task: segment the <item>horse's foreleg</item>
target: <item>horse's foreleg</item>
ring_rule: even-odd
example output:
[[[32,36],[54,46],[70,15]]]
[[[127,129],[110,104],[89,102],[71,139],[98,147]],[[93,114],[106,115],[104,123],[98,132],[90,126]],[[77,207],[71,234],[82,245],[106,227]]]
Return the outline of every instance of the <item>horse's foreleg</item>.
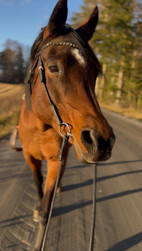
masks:
[[[69,146],[67,144],[64,154],[64,159],[62,162],[62,166],[59,160],[60,145],[57,147],[53,149],[57,151],[55,156],[55,151],[54,153],[54,157],[52,157],[52,158],[48,156],[47,160],[48,164],[48,170],[46,179],[45,183],[44,194],[39,210],[39,222],[37,235],[36,239],[35,248],[34,250],[41,250],[41,247],[44,233],[48,219],[51,204],[53,197],[54,190],[55,186],[59,171],[59,168],[61,168],[60,173],[59,181],[58,185],[58,189],[59,189],[62,176],[63,176],[64,171],[67,157],[68,153]]]
[[[48,171],[46,180],[45,184],[44,193],[43,199],[42,199],[39,211],[40,222],[42,222],[44,224],[46,222],[48,214],[48,211],[50,207],[51,202],[54,189],[54,188],[58,173],[60,164],[59,160],[53,161],[54,160],[49,160],[48,163]]]
[[[37,235],[35,244],[34,251],[40,251],[41,249],[44,233],[45,233],[46,223],[48,219],[48,214],[51,203],[53,193],[56,180],[58,173],[60,163],[59,160],[49,160],[48,163],[48,171],[45,185],[44,194],[39,210],[39,222]]]
[[[61,170],[60,174],[58,187],[57,192],[59,192],[61,188],[61,179],[63,175],[67,158],[68,154],[69,145],[67,145],[64,154],[64,156],[61,167],[60,164],[58,154],[56,158],[52,159],[53,158],[48,158],[48,165],[47,169],[48,169],[46,180],[45,182],[44,193],[43,199],[42,199],[40,208],[39,210],[40,222],[43,222],[43,224],[45,223],[47,219],[50,206],[54,189],[58,174],[59,170],[60,167],[61,169]],[[59,155],[59,152],[58,153]]]
[[[24,156],[31,169],[33,173],[34,180],[36,185],[37,190],[39,199],[39,203],[41,202],[43,195],[43,191],[42,187],[43,179],[41,171],[41,161],[36,159],[29,154],[30,153],[24,152]]]

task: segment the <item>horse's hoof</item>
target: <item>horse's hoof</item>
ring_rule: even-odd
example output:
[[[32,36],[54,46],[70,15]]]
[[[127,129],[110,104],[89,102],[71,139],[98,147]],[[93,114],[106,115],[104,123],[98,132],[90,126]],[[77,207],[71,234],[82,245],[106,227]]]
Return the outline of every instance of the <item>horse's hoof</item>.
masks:
[[[36,208],[36,210],[34,210],[33,217],[33,222],[37,222],[35,223],[39,222],[39,212]]]

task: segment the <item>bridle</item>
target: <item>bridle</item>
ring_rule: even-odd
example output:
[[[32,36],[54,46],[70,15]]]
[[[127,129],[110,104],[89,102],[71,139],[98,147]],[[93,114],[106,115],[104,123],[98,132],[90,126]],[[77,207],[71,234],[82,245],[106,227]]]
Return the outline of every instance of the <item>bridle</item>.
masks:
[[[38,68],[40,76],[40,80],[41,82],[44,86],[49,102],[52,108],[54,114],[56,118],[57,122],[59,126],[59,132],[62,137],[63,137],[66,135],[68,138],[72,136],[71,132],[71,128],[69,124],[65,122],[63,122],[58,111],[57,107],[54,103],[49,93],[46,83],[45,70],[44,65],[42,61],[41,55],[43,51],[47,48],[51,47],[52,46],[67,46],[80,51],[79,47],[76,44],[68,42],[51,42],[53,43],[48,43],[44,45],[38,53],[36,59],[36,60],[33,66],[30,71],[30,76],[28,82],[29,86],[30,84],[30,90],[32,94],[32,87],[33,77],[35,73],[35,70],[39,62],[39,66]]]
[[[48,231],[53,208],[57,190],[58,185],[61,172],[62,165],[64,160],[64,156],[65,148],[69,140],[69,137],[72,137],[71,129],[69,124],[65,122],[63,122],[61,118],[57,108],[52,99],[49,93],[46,83],[45,70],[44,65],[42,61],[41,55],[44,50],[45,49],[50,47],[51,46],[68,46],[72,48],[80,50],[79,49],[79,48],[76,44],[67,42],[55,42],[51,43],[47,43],[44,47],[43,45],[42,49],[38,52],[37,57],[34,65],[31,69],[30,72],[30,76],[28,82],[29,83],[31,92],[32,92],[32,86],[33,78],[35,71],[36,68],[39,62],[39,66],[38,68],[40,76],[40,80],[41,82],[44,86],[48,99],[59,126],[59,132],[63,139],[60,151],[59,160],[60,160],[60,164],[58,173],[55,185],[51,203],[50,207],[47,221],[46,226],[42,234],[40,229],[38,230],[38,234],[37,239],[35,245],[35,249],[40,246],[40,250],[43,251],[44,249]],[[61,129],[63,128],[64,130]]]

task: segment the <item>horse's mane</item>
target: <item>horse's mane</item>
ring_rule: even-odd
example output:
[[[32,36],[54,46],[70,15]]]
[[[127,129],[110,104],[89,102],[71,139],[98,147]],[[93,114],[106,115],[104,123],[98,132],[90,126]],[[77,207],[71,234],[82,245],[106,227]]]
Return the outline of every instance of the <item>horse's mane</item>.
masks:
[[[30,56],[31,62],[26,76],[25,83],[26,100],[26,104],[29,110],[30,108],[31,110],[31,88],[29,83],[28,82],[28,81],[30,77],[30,71],[34,60],[38,52],[42,47],[45,43],[49,43],[52,39],[57,37],[60,36],[68,35],[66,39],[66,36],[63,42],[67,40],[67,41],[71,41],[71,42],[76,44],[80,49],[84,56],[85,57],[89,58],[95,65],[96,70],[96,74],[102,73],[102,69],[100,64],[98,60],[93,51],[86,41],[85,41],[79,36],[77,32],[68,25],[66,25],[63,30],[60,31],[56,34],[54,34],[43,41],[43,35],[46,27],[42,28],[41,31],[36,39],[33,44],[31,50],[31,58]]]
[[[26,104],[28,109],[31,110],[31,85],[29,83],[29,79],[31,74],[32,62],[33,62],[38,49],[39,48],[42,41],[43,41],[43,37],[44,31],[46,27],[45,27],[41,29],[41,31],[36,39],[33,44],[31,49],[30,60],[30,64],[27,71],[26,77],[24,83],[25,81],[25,95],[26,93],[25,98]]]
[[[40,45],[43,40],[43,35],[46,27],[43,27],[41,30],[41,31],[36,39],[33,44],[31,50],[31,61],[33,61],[38,49]]]

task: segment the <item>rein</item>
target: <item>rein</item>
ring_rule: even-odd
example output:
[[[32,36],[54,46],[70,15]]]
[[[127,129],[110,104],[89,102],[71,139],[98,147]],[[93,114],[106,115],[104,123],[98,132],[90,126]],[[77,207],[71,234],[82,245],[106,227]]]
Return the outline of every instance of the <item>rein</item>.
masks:
[[[41,54],[43,50],[51,46],[68,46],[72,48],[80,50],[78,46],[76,44],[67,42],[55,42],[51,43],[48,43],[38,52],[36,61],[30,72],[30,76],[28,82],[29,86],[30,84],[30,90],[32,94],[32,82],[36,67],[39,63],[38,71],[39,69],[40,79],[41,83],[43,84],[50,104],[56,119],[59,126],[59,132],[63,139],[62,143],[59,157],[60,163],[59,169],[54,189],[52,199],[49,210],[48,218],[46,224],[46,226],[42,226],[42,230],[40,227],[38,230],[35,246],[35,250],[45,251],[44,250],[48,232],[49,228],[50,221],[54,204],[55,199],[58,185],[61,171],[62,163],[63,161],[65,148],[68,142],[70,137],[72,137],[71,129],[69,124],[65,122],[63,122],[61,118],[57,108],[52,99],[50,95],[47,87],[46,82],[45,72],[44,65],[41,58]],[[89,247],[89,251],[93,251],[94,238],[95,228],[96,208],[96,184],[97,166],[95,164],[94,180],[93,193],[93,197],[92,218],[92,222],[90,238]]]

